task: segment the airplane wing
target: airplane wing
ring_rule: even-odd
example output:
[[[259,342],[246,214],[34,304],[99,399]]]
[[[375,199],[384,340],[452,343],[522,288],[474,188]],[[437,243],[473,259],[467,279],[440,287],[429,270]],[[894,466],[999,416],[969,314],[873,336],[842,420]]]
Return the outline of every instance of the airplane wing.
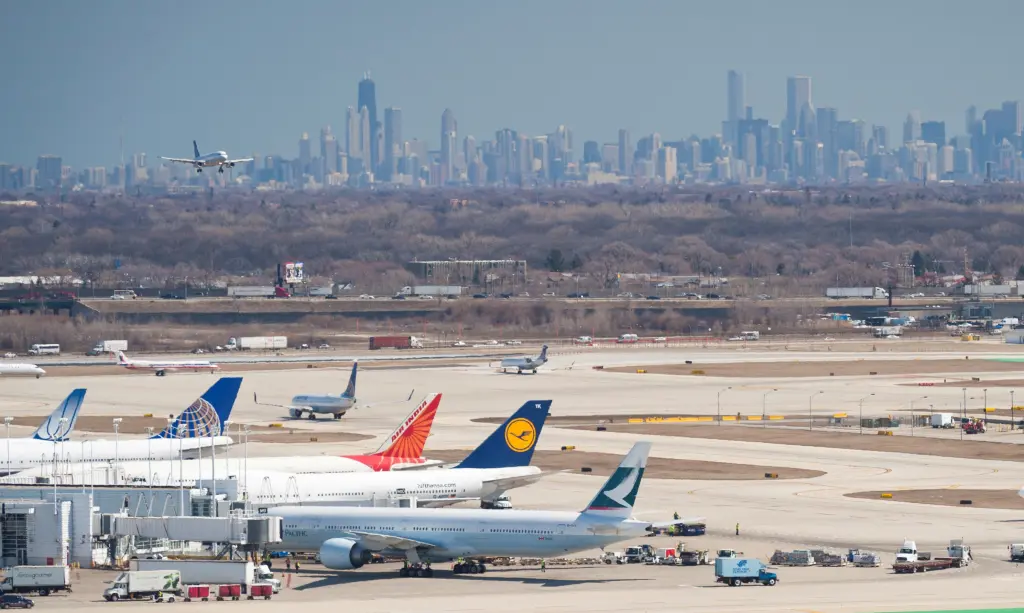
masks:
[[[262,403],[258,402],[256,393],[254,393],[254,404],[262,406],[276,407],[286,409],[290,411],[294,409],[295,410],[311,411],[314,409],[310,406],[283,405],[272,403]]]
[[[497,490],[504,491],[510,489],[514,489],[535,483],[541,479],[548,476],[561,473],[567,471],[551,471],[547,472],[541,472],[529,475],[493,479],[483,481],[483,484],[492,486]]]
[[[404,550],[408,550],[420,548],[433,548],[438,547],[431,543],[400,537],[360,531],[348,531],[352,534],[356,535],[362,543],[372,550],[380,551],[385,549]]]
[[[243,163],[250,162],[254,160],[254,158],[243,158],[241,159],[235,159],[227,160],[223,163],[226,164],[230,164]]]
[[[385,406],[401,404],[410,401],[415,391],[413,388],[407,398],[400,400],[396,400],[383,402],[365,403],[359,403],[358,407],[367,409],[377,407],[381,407]]]
[[[197,163],[195,159],[175,158],[165,157],[161,157],[161,159],[173,162],[182,163],[193,164]]]

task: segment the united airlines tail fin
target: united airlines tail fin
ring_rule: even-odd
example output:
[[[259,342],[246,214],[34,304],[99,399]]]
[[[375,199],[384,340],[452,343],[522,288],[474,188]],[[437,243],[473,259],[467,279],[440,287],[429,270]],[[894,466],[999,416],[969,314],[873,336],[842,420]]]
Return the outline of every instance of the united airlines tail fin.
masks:
[[[650,442],[638,442],[631,449],[591,502],[582,512],[618,519],[627,519],[631,517],[632,511],[645,469],[651,446]]]
[[[75,389],[48,417],[33,434],[32,439],[58,442],[67,440],[74,427],[86,393],[86,389]]]
[[[151,438],[194,438],[224,435],[224,424],[228,421],[242,381],[241,377],[224,377],[215,382],[205,393],[187,408],[170,424],[163,430]]]
[[[353,365],[347,387],[346,388],[342,395],[347,398],[355,398],[356,388],[356,383],[358,364],[357,360]]]
[[[526,466],[530,464],[535,447],[548,414],[552,400],[533,400],[527,402],[514,414],[500,426],[479,446],[464,459],[456,468],[480,468],[484,469]]]
[[[197,141],[193,140],[194,154],[195,159],[197,159],[201,157],[201,155],[197,145]]]
[[[441,394],[430,394],[415,409],[383,443],[376,453],[372,454],[376,456],[415,459],[421,458],[428,437],[441,399]]]
[[[548,347],[546,344],[542,346],[541,352],[538,358],[538,361],[543,363],[547,361],[547,353]]]

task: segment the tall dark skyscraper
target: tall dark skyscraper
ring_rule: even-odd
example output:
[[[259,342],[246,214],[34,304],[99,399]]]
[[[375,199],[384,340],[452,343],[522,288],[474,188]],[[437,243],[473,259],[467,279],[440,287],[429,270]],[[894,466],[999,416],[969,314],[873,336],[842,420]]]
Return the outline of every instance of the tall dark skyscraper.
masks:
[[[375,173],[377,161],[379,160],[379,143],[376,135],[379,128],[377,117],[375,90],[375,84],[366,73],[358,85],[358,100],[357,107],[360,111],[363,107],[367,107],[369,118],[369,156],[364,152],[364,162],[366,170]]]
[[[738,139],[738,122],[744,118],[745,108],[745,85],[743,75],[734,70],[730,70],[727,74],[727,125],[728,129],[724,136],[731,143],[736,143]]]
[[[807,76],[795,76],[787,78],[787,92],[786,123],[785,129],[796,131],[800,130],[800,118],[805,106],[813,107],[811,88],[811,78]]]
[[[629,131],[625,129],[619,129],[618,136],[618,169],[619,173],[626,175],[630,174],[632,170],[632,165],[634,153]]]
[[[455,178],[455,166],[457,123],[452,109],[445,109],[442,115],[441,122],[441,149],[440,147],[441,183],[443,184]]]

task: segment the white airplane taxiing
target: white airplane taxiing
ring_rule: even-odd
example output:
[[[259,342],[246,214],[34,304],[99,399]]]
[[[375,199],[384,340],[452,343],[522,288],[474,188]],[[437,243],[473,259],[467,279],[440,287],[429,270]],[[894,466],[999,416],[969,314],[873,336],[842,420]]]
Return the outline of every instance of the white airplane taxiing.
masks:
[[[0,363],[0,375],[11,376],[34,376],[38,378],[46,374],[45,370],[34,364],[22,363]]]
[[[519,510],[494,511],[470,509],[368,508],[282,506],[268,509],[268,513],[282,518],[283,540],[279,547],[289,551],[318,551],[324,567],[334,570],[356,569],[367,563],[374,551],[404,557],[410,563],[398,572],[402,576],[432,577],[429,563],[490,556],[554,557],[599,548],[624,540],[645,536],[656,523],[631,518],[651,446],[649,442],[636,443],[591,502],[580,512]],[[454,574],[485,572],[482,564],[470,561],[455,564]]]
[[[530,371],[536,375],[537,368],[548,362],[547,354],[548,346],[543,344],[540,354],[536,358],[530,357],[525,357],[507,358],[502,360],[500,366],[503,373],[510,369],[516,369],[518,374],[522,374],[525,371]]]
[[[357,405],[356,386],[358,362],[355,362],[352,368],[346,389],[340,394],[303,394],[294,396],[289,405],[280,405],[269,403],[259,403],[255,392],[253,398],[255,404],[261,404],[265,406],[274,406],[287,409],[290,417],[300,419],[306,414],[310,420],[315,420],[317,414],[323,414],[332,415],[334,419],[339,419]],[[409,396],[403,401],[408,402],[412,397],[415,390],[411,390]]]
[[[225,167],[233,167],[238,163],[243,163],[253,161],[253,158],[248,158],[230,159],[225,151],[218,151],[211,153],[201,155],[199,149],[195,140],[193,141],[194,151],[194,158],[190,159],[184,158],[180,158],[162,157],[162,159],[173,162],[191,164],[201,174],[203,167],[218,167],[218,172],[223,173]]]
[[[208,370],[212,373],[219,369],[218,365],[205,360],[152,361],[146,360],[131,360],[126,357],[123,351],[117,351],[118,365],[119,365],[131,370],[153,370],[156,376],[165,376],[166,372],[176,370],[190,370],[194,371],[203,370]]]

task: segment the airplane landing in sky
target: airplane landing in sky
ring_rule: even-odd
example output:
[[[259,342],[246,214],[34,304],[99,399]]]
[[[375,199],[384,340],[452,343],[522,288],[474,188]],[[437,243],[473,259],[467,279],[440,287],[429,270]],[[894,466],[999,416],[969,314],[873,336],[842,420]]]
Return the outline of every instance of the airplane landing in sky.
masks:
[[[218,172],[224,173],[224,167],[233,167],[238,163],[243,163],[253,161],[253,158],[230,159],[225,151],[218,151],[201,155],[198,147],[196,141],[193,141],[194,155],[193,159],[164,157],[160,158],[171,162],[191,164],[201,174],[203,167],[218,167]]]

